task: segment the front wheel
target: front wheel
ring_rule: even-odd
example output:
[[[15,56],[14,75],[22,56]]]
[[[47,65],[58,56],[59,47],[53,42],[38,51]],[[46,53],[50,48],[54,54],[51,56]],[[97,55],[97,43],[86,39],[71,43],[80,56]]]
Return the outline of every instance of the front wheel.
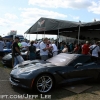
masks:
[[[50,91],[52,89],[53,85],[53,80],[51,76],[49,75],[42,75],[38,77],[35,82],[34,87],[38,92],[42,93],[46,93]]]

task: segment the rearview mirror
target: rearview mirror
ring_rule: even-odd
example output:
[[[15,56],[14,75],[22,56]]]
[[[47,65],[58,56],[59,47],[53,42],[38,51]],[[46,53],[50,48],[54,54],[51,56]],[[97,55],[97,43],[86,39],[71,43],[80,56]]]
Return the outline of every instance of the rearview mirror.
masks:
[[[76,68],[83,65],[82,63],[78,63],[73,67]]]

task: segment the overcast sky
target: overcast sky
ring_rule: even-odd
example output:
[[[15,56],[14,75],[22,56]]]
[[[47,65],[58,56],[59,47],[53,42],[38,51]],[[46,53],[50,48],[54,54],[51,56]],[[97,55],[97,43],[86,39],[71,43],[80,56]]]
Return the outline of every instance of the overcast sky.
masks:
[[[100,0],[0,0],[0,35],[5,35],[11,30],[17,30],[17,33],[20,34],[24,34],[24,32],[36,22],[39,18],[44,17],[58,19],[73,21],[79,22],[79,19],[82,22],[90,22],[95,20],[93,19],[100,20]],[[31,39],[33,38],[31,35]]]

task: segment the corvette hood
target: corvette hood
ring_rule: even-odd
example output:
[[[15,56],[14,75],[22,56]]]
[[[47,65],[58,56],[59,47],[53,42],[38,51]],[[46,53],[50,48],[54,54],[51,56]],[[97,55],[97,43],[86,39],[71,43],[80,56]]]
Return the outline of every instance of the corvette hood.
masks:
[[[56,66],[48,62],[44,62],[36,60],[32,61],[28,60],[30,61],[25,61],[21,64],[19,64],[13,68],[12,72],[10,73],[13,74],[13,73],[19,75],[17,74],[25,73],[29,73],[30,71],[30,73],[35,70],[39,69],[40,70],[41,68],[52,67]]]
[[[34,61],[27,60],[29,61],[25,61],[22,63],[17,65],[18,68],[27,68],[25,67],[29,68],[34,67],[35,69],[35,67],[39,68],[42,67],[40,68],[45,67],[53,67],[54,65],[49,62],[45,61],[33,60]],[[16,67],[15,66],[15,68],[16,68]]]

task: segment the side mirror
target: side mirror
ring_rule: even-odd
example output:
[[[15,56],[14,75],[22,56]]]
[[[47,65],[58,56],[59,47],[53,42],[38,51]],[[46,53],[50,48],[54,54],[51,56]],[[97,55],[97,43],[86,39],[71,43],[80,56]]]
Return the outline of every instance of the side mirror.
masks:
[[[78,68],[79,66],[83,66],[83,64],[81,63],[77,63],[74,67],[74,68]]]

